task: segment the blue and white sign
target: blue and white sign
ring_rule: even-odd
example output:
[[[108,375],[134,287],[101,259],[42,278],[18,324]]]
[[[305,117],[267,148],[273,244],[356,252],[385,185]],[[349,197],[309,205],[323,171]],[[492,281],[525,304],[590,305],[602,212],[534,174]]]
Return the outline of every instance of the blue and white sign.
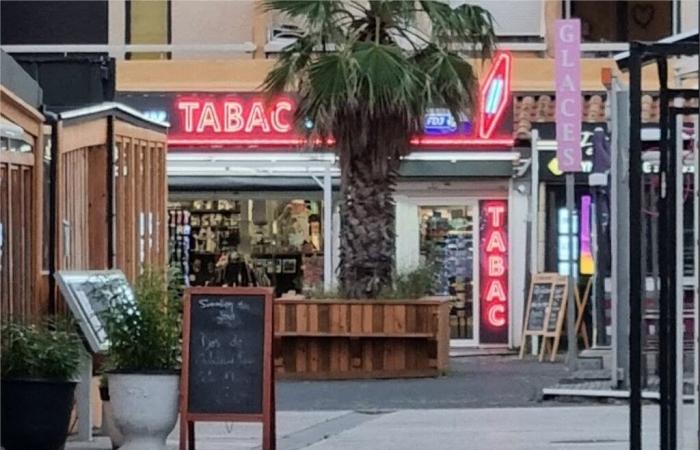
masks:
[[[447,108],[431,108],[427,110],[424,121],[425,134],[430,135],[444,135],[454,133],[458,131],[469,133],[472,129],[471,123],[466,119],[458,123]]]

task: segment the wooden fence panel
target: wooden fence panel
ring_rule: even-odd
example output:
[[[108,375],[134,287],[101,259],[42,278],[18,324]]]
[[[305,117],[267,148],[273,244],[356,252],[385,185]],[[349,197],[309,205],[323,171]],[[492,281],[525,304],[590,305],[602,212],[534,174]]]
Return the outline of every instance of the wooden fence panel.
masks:
[[[115,137],[115,196],[117,267],[124,271],[128,278],[133,280],[145,266],[162,267],[166,264],[167,225],[166,218],[167,196],[166,161],[166,150],[163,134],[161,140],[155,140],[153,133],[139,134],[135,133],[131,135],[118,133]],[[135,130],[126,127],[130,132]]]
[[[33,221],[35,212],[34,197],[34,169],[32,161],[16,165],[0,157],[0,221],[2,228],[0,239],[0,315],[5,318],[29,319],[37,309],[34,286],[37,268],[33,259],[36,251],[40,250],[40,242],[33,240]],[[25,156],[34,157],[30,154]]]

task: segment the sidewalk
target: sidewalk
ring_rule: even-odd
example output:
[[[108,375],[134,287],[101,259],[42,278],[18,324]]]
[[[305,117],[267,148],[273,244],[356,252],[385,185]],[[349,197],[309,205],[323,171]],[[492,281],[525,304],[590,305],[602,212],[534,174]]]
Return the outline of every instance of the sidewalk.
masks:
[[[357,411],[286,411],[278,413],[278,450],[373,450],[535,450],[550,449],[573,450],[628,450],[628,406],[587,406],[565,407],[547,407],[471,409],[433,409],[365,412]],[[252,450],[260,448],[260,426],[255,424],[220,424],[205,423],[197,425],[197,450]],[[658,448],[658,412],[658,406],[652,405],[644,408],[644,448]],[[65,450],[106,450],[110,447],[104,437],[92,443],[69,442]],[[694,419],[692,407],[684,407],[686,439],[684,449],[694,449],[698,446],[690,441],[692,437],[691,423]],[[177,449],[177,429],[169,440],[169,448]]]

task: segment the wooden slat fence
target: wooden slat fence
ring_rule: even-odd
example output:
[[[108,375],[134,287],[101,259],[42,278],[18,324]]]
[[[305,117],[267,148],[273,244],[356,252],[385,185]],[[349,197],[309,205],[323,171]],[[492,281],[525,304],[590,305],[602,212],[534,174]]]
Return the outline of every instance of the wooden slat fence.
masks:
[[[42,248],[41,242],[42,228],[42,169],[41,165],[43,146],[42,128],[43,116],[4,87],[0,85],[0,111],[2,118],[22,128],[26,139],[31,147],[31,151],[27,152],[0,150],[0,318],[28,320],[43,312],[46,306],[39,297],[40,291],[37,287],[41,278]]]

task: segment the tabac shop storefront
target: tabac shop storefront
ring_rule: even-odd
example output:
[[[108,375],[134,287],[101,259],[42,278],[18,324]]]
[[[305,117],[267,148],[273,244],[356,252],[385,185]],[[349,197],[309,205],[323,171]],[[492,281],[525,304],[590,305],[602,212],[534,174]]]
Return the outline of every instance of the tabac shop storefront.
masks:
[[[243,285],[251,283],[275,285],[278,294],[334,287],[339,227],[337,209],[339,173],[332,151],[312,150],[294,130],[291,121],[296,104],[294,95],[285,95],[266,102],[259,93],[183,92],[121,92],[117,98],[154,118],[170,122],[168,171],[171,263],[181,268],[187,282],[192,285]],[[434,294],[455,296],[450,319],[454,342],[469,345],[518,345],[522,312],[525,261],[527,197],[515,176],[519,167],[519,153],[513,149],[510,80],[510,58],[504,55],[494,64],[481,89],[483,109],[474,123],[454,121],[448,112],[437,108],[427,114],[425,135],[414,140],[415,151],[403,161],[397,192],[397,263],[400,270],[416,266],[431,257],[439,267],[435,282]]]

